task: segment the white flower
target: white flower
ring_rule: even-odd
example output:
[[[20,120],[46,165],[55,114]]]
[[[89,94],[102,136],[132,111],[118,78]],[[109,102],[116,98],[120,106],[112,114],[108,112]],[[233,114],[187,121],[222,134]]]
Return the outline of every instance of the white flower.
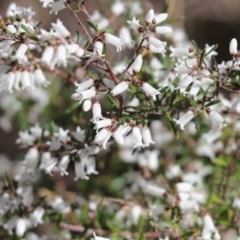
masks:
[[[15,54],[14,59],[18,59],[17,60],[20,64],[23,63],[24,59],[26,58],[25,54],[28,48],[27,44],[20,44],[20,45]]]
[[[62,130],[64,129],[60,127],[58,133],[54,133],[54,136],[59,139],[62,143],[67,143],[65,142],[69,141],[69,137],[68,134],[69,130]]]
[[[140,70],[142,66],[143,60],[142,56],[140,53],[135,59],[133,63],[131,69],[132,67],[133,74],[136,75]]]
[[[56,165],[57,165],[57,160],[54,158],[50,158],[49,160],[49,155],[44,156],[43,154],[41,161],[41,165],[38,167],[43,170],[44,170],[46,174],[52,175],[52,171],[54,170]]]
[[[15,34],[17,31],[17,30],[14,25],[10,24],[6,27],[6,30],[10,32],[11,34]]]
[[[193,86],[192,84],[191,88],[189,92],[189,95],[193,96],[194,100],[197,101],[197,95],[199,91],[201,86],[201,82],[197,80],[195,82],[194,80]]]
[[[42,69],[39,68],[35,70],[34,73],[34,78],[36,82],[39,86],[46,86],[50,84],[50,82],[46,80],[46,78],[43,73]]]
[[[160,94],[159,90],[158,90],[154,88],[149,84],[146,82],[144,82],[141,87],[147,95],[149,95],[154,99],[152,100],[156,101],[156,96]]]
[[[117,16],[118,16],[124,12],[126,8],[123,2],[118,0],[114,2],[111,7],[111,11]]]
[[[21,81],[22,89],[30,90],[34,87],[32,82],[31,79],[30,73],[28,71],[24,70],[21,75]]]
[[[103,50],[103,43],[100,41],[96,41],[94,44],[94,52],[95,54],[100,56],[104,56],[104,54],[102,54]]]
[[[112,89],[116,86],[113,80],[108,80],[110,79],[103,78],[102,81],[104,85],[110,89]]]
[[[27,169],[35,170],[35,169],[37,166],[39,158],[39,153],[37,149],[38,148],[30,148],[25,156],[23,163],[22,163],[26,168]]]
[[[14,92],[12,91],[12,87],[13,87],[15,82],[16,76],[14,72],[10,71],[9,73],[5,74],[5,83],[6,81],[5,86],[5,87],[10,93]]]
[[[179,203],[179,207],[180,209],[183,213],[188,212],[199,212],[199,207],[198,203],[192,200],[181,200]]]
[[[64,155],[56,168],[57,171],[59,171],[61,176],[67,175],[69,174],[66,170],[70,161],[70,159],[68,155],[65,156]]]
[[[77,180],[80,178],[84,180],[88,180],[90,178],[86,175],[84,167],[84,164],[82,160],[78,161],[75,161],[75,172],[76,176],[74,180],[76,181]]]
[[[210,113],[208,113],[209,119],[211,123],[212,128],[216,131],[222,129],[223,126],[225,126],[227,125],[223,123],[224,121],[223,117],[218,113],[216,111],[210,110]]]
[[[58,32],[61,37],[65,38],[69,38],[71,35],[69,31],[67,29],[62,23],[59,19],[57,19],[57,23],[52,23],[52,26],[55,31]]]
[[[142,137],[141,132],[139,128],[140,127],[135,126],[134,128],[133,126],[132,133],[134,145],[134,148],[143,147],[144,147],[144,145],[142,141]]]
[[[83,104],[83,108],[84,112],[86,112],[90,110],[92,105],[92,101],[88,99],[86,100],[85,100]]]
[[[64,0],[58,0],[60,1],[53,2],[51,6],[52,9],[51,9],[50,13],[56,12],[54,13],[56,14],[60,11],[66,8]]]
[[[178,192],[190,192],[191,191],[193,186],[191,186],[193,185],[187,182],[180,182],[176,184],[176,188]]]
[[[152,9],[148,11],[145,18],[145,21],[147,24],[148,25],[152,23],[154,16],[154,10]]]
[[[111,240],[109,238],[99,237],[94,233],[96,232],[93,233],[94,239],[95,240]]]
[[[99,102],[97,101],[93,104],[92,108],[93,118],[90,120],[94,123],[95,123],[101,119],[104,119],[102,116],[101,106]]]
[[[121,131],[117,130],[112,134],[114,135],[112,135],[115,140],[119,145],[123,145],[124,141],[123,135]]]
[[[194,118],[194,116],[195,116],[193,111],[190,110],[186,113],[179,119],[178,120],[174,118],[172,119],[179,125],[180,125],[181,130],[184,130],[184,126]]]
[[[119,30],[119,35],[120,35],[125,46],[129,47],[127,48],[131,48],[133,47],[133,43],[131,42],[133,42],[131,34],[128,28],[127,28],[123,26],[123,28],[122,26]]]
[[[132,21],[128,20],[127,22],[130,26],[130,29],[131,27],[134,31],[138,32],[141,32],[143,28],[139,23],[139,20],[136,20],[136,18],[134,16]]]
[[[156,185],[151,184],[147,183],[143,185],[144,189],[143,187],[144,192],[145,192],[153,196],[160,197],[164,196],[163,195],[166,191],[166,190]]]
[[[76,132],[73,132],[71,133],[76,140],[80,142],[84,142],[85,136],[85,131],[84,130],[80,130],[82,129],[78,126],[76,129]]]
[[[238,52],[238,43],[236,39],[234,38],[230,41],[229,50],[230,54],[233,55],[237,54]]]
[[[53,0],[40,0],[40,2],[43,2],[43,8],[47,8],[49,4],[53,3]]]
[[[164,56],[166,55],[164,54],[166,51],[164,47],[155,47],[154,45],[150,44],[148,47],[151,52],[156,53],[160,53]]]
[[[119,38],[109,33],[105,33],[104,36],[104,38],[106,42],[115,46],[116,46],[117,50],[117,52],[121,51],[122,49],[122,45],[124,44],[121,38]]]
[[[86,174],[90,175],[91,174],[98,174],[98,171],[96,171],[96,162],[94,157],[92,156],[88,156],[88,159],[86,167]]]
[[[45,212],[44,208],[43,208],[39,206],[30,214],[30,219],[31,223],[33,226],[34,227],[35,227],[40,224],[43,224],[44,223],[42,219]]]
[[[102,142],[100,141],[104,140],[104,138],[106,138],[109,133],[109,131],[105,128],[103,128],[103,129],[99,131],[96,135],[94,139],[94,142],[97,143]]]
[[[93,87],[84,91],[81,91],[77,93],[74,93],[71,97],[76,100],[78,100],[80,104],[81,104],[83,100],[90,99],[91,99],[91,98],[96,96],[97,92],[95,88],[96,87]]]
[[[52,69],[56,66],[55,65],[59,66],[63,65],[65,68],[67,65],[67,50],[65,46],[63,45],[59,45],[56,50],[54,56],[52,60],[52,63],[50,65]]]
[[[77,86],[77,90],[79,91],[83,91],[87,89],[92,86],[93,86],[94,82],[95,81],[91,78],[81,83],[76,83],[75,81],[75,86]]]
[[[142,131],[141,129],[143,139],[144,145],[148,147],[150,144],[155,144],[155,143],[152,139],[151,133],[149,128],[146,126],[142,128]]]
[[[148,42],[157,48],[165,48],[167,44],[166,42],[163,42],[158,39],[154,37],[150,36],[148,39]]]
[[[41,61],[47,65],[50,66],[51,63],[53,58],[54,52],[54,48],[51,46],[47,46],[44,50],[43,55],[42,53]]]
[[[122,93],[128,89],[129,83],[125,81],[122,82],[117,85],[111,90],[111,94],[114,96],[115,96]]]
[[[153,31],[158,34],[166,34],[172,32],[172,29],[170,27],[164,26],[160,26],[162,27],[156,27]]]
[[[187,56],[189,53],[189,47],[173,48],[175,47],[170,46],[170,48],[169,48],[171,52],[170,57],[180,57]]]
[[[165,19],[169,16],[168,15],[167,13],[163,13],[156,15],[153,20],[153,23],[156,24],[157,24],[165,20],[167,20]]]
[[[97,131],[101,128],[108,127],[112,125],[112,120],[110,119],[105,119],[98,121],[94,121],[95,127],[93,128],[98,130]]]
[[[18,218],[16,222],[16,234],[18,237],[22,237],[27,229],[27,219],[23,218]]]

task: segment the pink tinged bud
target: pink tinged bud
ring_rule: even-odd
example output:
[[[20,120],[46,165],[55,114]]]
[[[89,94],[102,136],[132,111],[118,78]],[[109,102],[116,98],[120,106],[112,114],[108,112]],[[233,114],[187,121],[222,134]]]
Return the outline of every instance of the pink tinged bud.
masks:
[[[115,96],[122,93],[128,89],[129,83],[125,81],[124,81],[120,83],[113,88],[111,92],[112,95]]]
[[[92,105],[92,104],[91,100],[87,99],[88,100],[85,100],[83,104],[83,108],[84,112],[86,112],[90,110]]]
[[[188,112],[184,114],[181,118],[177,120],[178,119],[172,119],[179,125],[180,125],[181,130],[184,130],[184,126],[194,118],[194,112],[190,110]]]
[[[192,184],[191,184],[187,182],[181,182],[176,184],[176,188],[178,192],[190,192],[192,189]]]
[[[159,48],[165,48],[167,44],[166,42],[163,42],[158,39],[153,37],[149,37],[148,39],[149,43],[153,45],[154,47]]]
[[[211,123],[212,128],[216,131],[222,129],[223,126],[225,126],[227,125],[223,123],[224,121],[223,117],[218,113],[216,111],[212,111],[212,109],[208,115]]]
[[[149,128],[148,127],[144,127],[143,129],[142,127],[142,134],[144,145],[148,147],[150,144],[155,144],[155,143],[152,139],[151,133]]]
[[[26,89],[28,90],[33,88],[32,83],[30,76],[30,73],[27,71],[23,71],[21,75],[21,81],[22,89]]]
[[[237,54],[238,52],[238,43],[236,39],[234,38],[230,41],[229,50],[230,54],[233,55]]]
[[[95,54],[101,56],[105,56],[101,53],[103,52],[103,43],[99,41],[96,41],[94,44],[94,52]]]
[[[57,19],[57,23],[52,23],[52,26],[54,30],[58,32],[61,37],[66,38],[70,37],[71,35],[69,31],[67,29],[62,23],[59,19]]]
[[[80,91],[86,90],[87,89],[92,86],[93,86],[94,82],[95,81],[91,78],[81,83],[75,83],[75,86],[77,86],[77,90]]]
[[[121,51],[122,49],[123,42],[122,39],[115,36],[109,33],[105,33],[105,41],[108,43],[113,45],[117,47],[117,52]]]
[[[132,69],[135,74],[139,72],[142,66],[143,60],[142,56],[143,55],[139,54],[134,61],[132,65]]]
[[[112,125],[112,120],[110,119],[104,119],[102,120],[93,122],[95,123],[95,125],[94,129],[98,129],[97,130],[101,128],[108,127]]]
[[[145,81],[142,85],[142,87],[141,87],[147,95],[149,95],[154,99],[152,100],[156,101],[156,96],[160,94],[159,90],[158,90],[154,88],[149,84],[146,82]]]
[[[15,34],[17,32],[17,28],[16,30],[15,26],[10,24],[11,25],[9,25],[6,27],[7,31],[11,33],[11,34]]]
[[[152,23],[154,16],[154,12],[152,8],[151,11],[150,9],[146,15],[145,20],[145,22],[148,24]]]
[[[113,136],[115,140],[119,145],[123,145],[124,141],[123,135],[122,135],[121,131],[117,130],[113,133]]]
[[[66,170],[70,161],[70,159],[68,155],[65,156],[64,155],[58,165],[57,170],[59,171],[61,176],[67,175],[69,174]]]
[[[103,83],[109,88],[112,89],[116,86],[115,85],[114,81],[104,78],[102,79]]]
[[[49,66],[50,66],[51,63],[53,58],[54,52],[54,48],[50,46],[49,46],[45,48],[41,58],[41,61]]]
[[[95,102],[93,105],[92,109],[93,117],[93,122],[95,122],[102,118],[101,104],[100,106],[99,102]]]
[[[135,147],[133,148],[144,147],[144,144],[142,142],[142,137],[141,132],[139,128],[135,126],[136,127],[133,127],[132,131],[134,146]]]
[[[168,15],[167,13],[160,13],[162,14],[158,14],[158,15],[154,17],[153,22],[154,20],[154,24],[158,24],[158,23],[162,22],[167,19]]]
[[[14,58],[17,59],[18,62],[21,63],[23,62],[25,58],[25,54],[28,48],[29,47],[25,44],[21,44],[17,50],[15,54]]]
[[[156,27],[154,31],[155,33],[160,34],[166,34],[172,32],[172,29],[170,27],[164,26],[160,26],[162,27]]]

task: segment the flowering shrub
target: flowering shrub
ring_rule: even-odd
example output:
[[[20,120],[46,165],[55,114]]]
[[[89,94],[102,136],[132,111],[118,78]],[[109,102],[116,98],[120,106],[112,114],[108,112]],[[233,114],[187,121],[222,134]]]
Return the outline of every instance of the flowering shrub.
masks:
[[[12,2],[0,22],[0,52],[1,56],[0,77],[0,104],[1,108],[0,127],[7,132],[12,130],[12,122],[18,123],[21,128],[16,142],[25,154],[17,164],[1,159],[10,165],[2,179],[0,202],[0,232],[2,239],[93,239],[97,240],[118,239],[176,239],[221,240],[230,228],[233,232],[231,239],[238,239],[240,199],[238,186],[239,172],[240,122],[239,118],[240,106],[239,53],[237,39],[231,39],[229,50],[229,61],[218,64],[215,60],[217,45],[199,49],[194,41],[189,41],[183,30],[171,28],[167,13],[156,13],[153,9],[145,10],[136,2],[132,4],[116,0],[111,6],[111,18],[106,18],[96,11],[90,15],[83,1],[41,0],[44,8],[51,8],[50,13],[57,13],[62,10],[70,12],[82,30],[72,34],[59,19],[48,29],[42,28],[42,22],[36,23],[32,9],[19,7]],[[119,20],[121,27],[114,30],[114,22]],[[79,15],[86,16],[86,23],[80,19]]]

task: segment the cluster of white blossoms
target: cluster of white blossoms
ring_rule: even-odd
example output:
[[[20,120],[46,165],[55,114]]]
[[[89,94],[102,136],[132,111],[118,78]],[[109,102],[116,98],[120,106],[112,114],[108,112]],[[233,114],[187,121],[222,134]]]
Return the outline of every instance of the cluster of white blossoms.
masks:
[[[102,158],[108,157],[113,150],[112,146],[116,143],[120,159],[130,164],[130,170],[108,184],[120,191],[125,198],[131,201],[116,208],[117,201],[107,205],[107,214],[116,220],[121,228],[129,228],[130,238],[132,229],[138,228],[142,218],[149,218],[154,222],[155,238],[162,240],[177,239],[197,229],[188,239],[211,240],[221,240],[219,223],[209,204],[211,196],[206,181],[218,174],[211,166],[201,164],[205,159],[220,167],[226,166],[230,153],[233,160],[238,158],[240,123],[238,116],[240,112],[240,96],[238,71],[240,70],[238,43],[235,38],[231,40],[229,47],[231,60],[216,65],[216,46],[206,45],[202,51],[194,42],[189,42],[184,31],[175,29],[166,24],[168,13],[155,13],[154,8],[145,13],[137,1],[133,3],[117,0],[111,6],[111,15],[108,19],[97,10],[89,14],[83,1],[77,1],[77,9],[73,9],[71,3],[76,1],[55,0],[40,0],[44,8],[51,8],[50,13],[57,13],[64,9],[68,10],[73,16],[83,32],[75,35],[58,19],[47,29],[41,28],[41,22],[36,23],[32,9],[19,7],[14,3],[10,5],[5,15],[0,17],[0,113],[0,127],[7,132],[13,130],[12,120],[18,119],[27,130],[19,131],[17,145],[27,150],[20,167],[13,176],[14,181],[7,179],[0,188],[0,226],[8,233],[27,240],[38,239],[51,239],[59,231],[63,239],[72,239],[71,231],[89,232],[85,226],[70,226],[64,223],[70,216],[56,221],[61,231],[54,229],[48,236],[39,237],[30,230],[41,224],[51,222],[51,216],[57,213],[62,217],[68,214],[74,214],[71,220],[77,224],[83,219],[89,219],[88,225],[100,224],[98,213],[105,201],[87,200],[77,196],[73,205],[59,195],[37,204],[32,184],[39,184],[41,177],[45,174],[54,178],[73,179],[88,187],[90,176],[103,172]],[[71,93],[70,103],[64,99],[65,94],[59,94],[57,100],[51,99],[47,91],[53,74],[67,82]],[[240,209],[240,199],[235,193],[230,196],[229,206],[234,209]],[[64,127],[44,123],[53,119],[61,123],[64,117]],[[99,236],[98,231],[92,230],[94,240],[110,240]],[[60,117],[55,115],[56,105],[65,108]],[[77,13],[85,14],[89,28],[82,22]],[[118,23],[116,19],[126,12],[128,17]],[[229,178],[220,191],[228,191]],[[116,227],[106,220],[106,225],[114,230]],[[145,201],[132,201],[137,195]],[[228,132],[223,133],[225,126],[229,127]],[[45,120],[45,110],[50,116]],[[232,167],[226,171],[232,175]],[[183,130],[179,136],[178,127]],[[22,113],[25,107],[28,113]],[[231,162],[231,166],[235,166],[236,162]],[[117,30],[113,32],[111,26]],[[158,233],[159,229],[165,229]]]

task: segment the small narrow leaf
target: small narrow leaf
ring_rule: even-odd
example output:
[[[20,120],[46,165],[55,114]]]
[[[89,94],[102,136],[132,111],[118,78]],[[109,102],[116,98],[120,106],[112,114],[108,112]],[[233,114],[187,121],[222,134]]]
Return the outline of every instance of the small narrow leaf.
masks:
[[[221,102],[221,100],[217,99],[218,100],[214,100],[204,106],[208,107],[216,104],[217,104]]]
[[[39,27],[43,22],[43,20],[42,20],[36,24],[35,28]]]
[[[204,58],[206,55],[206,49],[204,48],[201,54],[199,65],[200,69],[201,68],[204,60]]]
[[[87,21],[90,27],[97,32],[99,32],[97,25],[92,22],[89,20]]]

